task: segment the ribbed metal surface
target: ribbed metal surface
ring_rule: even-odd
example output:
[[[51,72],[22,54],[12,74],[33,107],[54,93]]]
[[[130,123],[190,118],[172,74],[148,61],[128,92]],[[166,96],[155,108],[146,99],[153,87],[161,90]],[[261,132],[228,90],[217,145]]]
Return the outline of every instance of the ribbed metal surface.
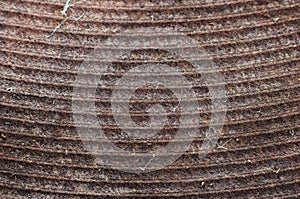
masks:
[[[0,5],[0,131],[3,135],[0,144],[0,198],[296,198],[300,196],[299,91],[300,74],[299,70],[300,14],[298,1],[254,1],[250,0],[224,1],[162,1],[81,1],[72,7],[77,17],[85,11],[85,16],[76,23],[71,18],[49,38],[53,28],[64,20],[64,16],[60,13],[64,5],[63,1],[37,1],[29,0],[7,1],[1,0]],[[85,149],[75,128],[72,116],[72,86],[77,74],[76,67],[86,60],[93,59],[87,55],[104,40],[118,32],[133,28],[150,26],[157,27],[167,27],[182,26],[181,31],[199,42],[199,45],[212,55],[220,73],[224,76],[226,82],[225,86],[228,98],[228,107],[222,135],[219,140],[220,144],[230,140],[222,150],[217,148],[200,160],[192,150],[187,151],[179,160],[164,169],[144,174],[131,174],[107,168],[95,163],[94,156]],[[110,132],[111,140],[120,147],[138,151],[149,145],[160,147],[169,141],[176,129],[173,124],[156,138],[147,142],[123,139],[117,126],[108,122],[103,128]],[[136,51],[136,59],[119,61],[116,72],[107,76],[114,80],[120,78],[126,69],[145,62],[138,56],[150,52]],[[112,118],[109,107],[109,101],[112,87],[108,86],[100,92],[97,102],[103,118]],[[151,50],[148,62],[184,64],[175,59],[156,60],[163,52]],[[143,103],[133,99],[132,112],[137,121],[147,120],[139,108],[143,109]],[[207,129],[211,110],[207,108],[203,112],[190,114],[200,114],[203,122],[198,129]],[[209,107],[210,101],[208,97],[203,96],[195,99],[203,107]],[[162,88],[160,95],[165,97],[162,101],[168,102],[171,107],[176,105]],[[206,92],[206,86],[198,82],[194,88],[200,92]],[[144,97],[154,89],[142,88],[138,95]],[[191,148],[204,141],[199,138],[194,141]],[[186,76],[192,76],[197,83],[192,70]],[[171,120],[179,120],[175,115]]]

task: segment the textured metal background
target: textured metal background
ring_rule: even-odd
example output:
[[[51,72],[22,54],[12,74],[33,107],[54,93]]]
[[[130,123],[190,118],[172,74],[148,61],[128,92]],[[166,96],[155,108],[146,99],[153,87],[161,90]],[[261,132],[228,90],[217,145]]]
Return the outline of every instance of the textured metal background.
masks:
[[[20,0],[12,1],[0,0],[0,131],[2,139],[0,143],[0,198],[296,198],[300,196],[299,91],[300,74],[299,69],[300,21],[299,0],[259,1],[248,0],[224,1],[193,0],[151,1],[136,2],[131,0],[99,1],[81,1],[73,6],[74,12],[68,11],[68,15],[80,16],[84,11],[86,15],[75,23],[71,18],[49,38],[47,37],[65,18],[61,13],[64,1]],[[190,150],[173,164],[161,170],[144,174],[130,174],[106,168],[96,163],[93,156],[85,150],[75,129],[72,117],[72,83],[75,79],[76,73],[75,69],[99,43],[116,32],[139,27],[171,27],[181,25],[181,31],[199,42],[199,45],[212,54],[215,62],[227,82],[228,108],[225,124],[219,144],[229,141],[224,148],[217,148],[201,160]],[[172,136],[173,130],[161,134],[160,138],[147,143],[143,142],[123,140],[118,131],[111,130],[109,136],[120,147],[131,150],[140,150],[152,146],[163,146]],[[132,59],[137,63],[142,62],[142,55],[146,53],[150,59],[165,62],[164,52],[154,50],[150,52],[136,51]],[[105,100],[111,94],[109,90],[102,92],[98,102],[100,107],[110,106]],[[207,129],[210,115],[209,108],[201,116],[203,124],[198,128]],[[130,68],[131,61],[118,62],[120,72]],[[210,101],[206,98],[198,98],[199,103],[204,107],[209,107]],[[195,140],[191,147],[197,147],[201,140]],[[199,92],[205,92],[205,86],[198,86]],[[138,93],[145,97],[147,88]],[[179,119],[176,115],[170,118],[171,122]],[[137,118],[136,121],[147,121],[147,118]],[[143,109],[143,104],[136,103],[138,108]],[[162,90],[161,95],[170,95]]]

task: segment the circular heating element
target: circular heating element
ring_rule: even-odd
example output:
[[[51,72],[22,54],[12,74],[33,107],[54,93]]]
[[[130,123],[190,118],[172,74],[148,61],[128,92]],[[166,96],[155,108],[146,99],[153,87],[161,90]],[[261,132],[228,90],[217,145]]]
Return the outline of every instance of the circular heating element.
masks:
[[[300,179],[299,84],[300,80],[299,63],[300,21],[299,2],[291,0],[268,1],[240,0],[225,1],[191,0],[149,1],[137,2],[129,0],[99,1],[52,0],[48,1],[20,0],[16,1],[0,0],[0,108],[0,193],[3,198],[296,198],[300,196]]]

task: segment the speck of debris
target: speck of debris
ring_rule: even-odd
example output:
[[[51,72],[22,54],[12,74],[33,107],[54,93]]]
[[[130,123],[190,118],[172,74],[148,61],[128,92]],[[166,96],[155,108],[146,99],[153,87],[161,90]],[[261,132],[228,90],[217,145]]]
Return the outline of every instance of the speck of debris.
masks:
[[[7,137],[4,133],[1,133],[1,136],[2,140],[6,141]]]

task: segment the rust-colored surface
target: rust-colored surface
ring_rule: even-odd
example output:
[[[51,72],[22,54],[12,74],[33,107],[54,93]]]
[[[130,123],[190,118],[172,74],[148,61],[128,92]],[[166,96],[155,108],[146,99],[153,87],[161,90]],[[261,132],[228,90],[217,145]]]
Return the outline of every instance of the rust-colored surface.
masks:
[[[46,38],[65,17],[61,13],[64,5],[64,1],[20,0],[14,1],[0,0],[0,132],[2,136],[0,144],[0,198],[296,198],[300,197],[299,88],[300,78],[299,67],[300,23],[299,1],[290,0],[266,1],[239,0],[212,2],[203,0],[143,1],[80,1],[72,7],[77,18],[85,11],[85,15],[75,24],[72,18],[56,31],[51,38]],[[94,158],[83,146],[74,126],[71,106],[72,86],[76,73],[75,68],[86,59],[86,55],[102,41],[116,32],[135,27],[172,27],[176,25],[182,26],[182,32],[197,40],[202,47],[213,54],[214,60],[227,82],[228,109],[220,144],[230,140],[223,148],[216,148],[204,158],[200,159],[189,150],[177,161],[164,169],[144,174],[131,174],[110,169],[95,163]],[[123,140],[118,132],[112,130],[111,139],[121,147],[138,150],[146,147],[143,143]],[[153,140],[151,144],[159,146],[168,139],[163,132],[160,138]],[[202,116],[203,122],[202,129],[208,128],[209,108]],[[98,103],[103,105],[109,96],[109,92],[103,92],[99,99]],[[209,105],[209,99],[198,98],[199,104],[205,106]],[[130,63],[126,61],[119,63],[119,70],[124,69]],[[163,53],[155,50],[149,57],[153,59]],[[195,140],[193,147],[198,145],[201,140]],[[137,123],[148,118],[136,118]],[[147,89],[139,92],[144,96]],[[206,88],[199,86],[198,91]]]

